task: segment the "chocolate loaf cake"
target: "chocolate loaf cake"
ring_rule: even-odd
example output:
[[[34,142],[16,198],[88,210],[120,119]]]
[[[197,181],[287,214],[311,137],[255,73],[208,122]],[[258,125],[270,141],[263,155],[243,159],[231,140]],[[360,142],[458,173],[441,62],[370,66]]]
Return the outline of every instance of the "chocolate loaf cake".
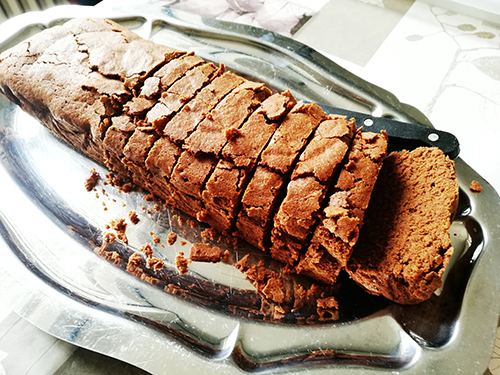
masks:
[[[371,293],[383,296],[401,304],[413,304],[428,299],[441,285],[441,277],[453,251],[451,244],[449,230],[458,202],[458,185],[456,179],[454,164],[438,148],[419,148],[410,152],[406,151],[391,153],[384,163],[365,217],[365,222],[347,267],[350,277]]]
[[[162,199],[168,204],[227,234],[234,234],[289,265],[289,270],[301,273],[327,284],[334,284],[340,271],[346,267],[352,278],[363,285],[375,274],[386,277],[387,266],[374,266],[374,259],[383,259],[383,248],[378,256],[364,251],[368,239],[362,240],[352,260],[348,260],[362,223],[372,188],[385,155],[387,140],[384,135],[355,132],[355,122],[340,116],[327,116],[317,104],[298,102],[290,92],[273,92],[262,83],[251,81],[227,70],[225,66],[205,61],[189,52],[180,51],[144,40],[112,21],[99,19],[76,19],[43,31],[0,55],[0,89],[10,99],[36,118],[57,136],[68,142],[78,150]],[[404,303],[416,301],[437,285],[448,255],[446,251],[439,254],[443,260],[435,274],[425,273],[432,284],[416,298],[395,298],[396,292],[375,291]],[[430,157],[439,164],[436,169],[452,167],[429,151],[411,156],[401,166],[409,170]],[[406,290],[418,290],[421,278],[404,279],[406,285],[395,283],[406,297]],[[449,237],[446,227],[450,222],[443,219],[439,235]],[[402,179],[398,173],[386,172],[384,179]],[[397,214],[401,201],[391,201]],[[446,186],[446,194],[451,197],[456,193]],[[432,185],[424,196],[431,198]],[[432,245],[424,254],[434,254]]]

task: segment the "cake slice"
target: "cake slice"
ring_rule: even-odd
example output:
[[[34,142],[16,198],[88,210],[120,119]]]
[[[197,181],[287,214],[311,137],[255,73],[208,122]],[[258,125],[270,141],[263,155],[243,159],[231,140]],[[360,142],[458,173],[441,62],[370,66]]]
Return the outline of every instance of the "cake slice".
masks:
[[[218,156],[227,141],[227,132],[231,129],[238,129],[255,109],[260,106],[261,102],[271,95],[271,91],[261,83],[246,81],[235,89],[223,99],[219,103],[199,125],[195,131],[185,140],[185,148],[195,155],[202,153]]]
[[[169,137],[172,141],[176,141],[175,137],[170,133],[169,129],[164,129],[167,122],[181,110],[181,108],[195,96],[199,90],[210,83],[215,78],[223,73],[223,68],[217,68],[214,64],[206,63],[195,67],[189,70],[166,90],[162,92],[158,102],[148,113],[147,119],[153,126],[159,134],[164,134]]]
[[[223,157],[218,163],[206,185],[203,194],[205,209],[202,220],[221,232],[232,234],[240,206],[242,196],[254,171],[259,155],[283,119],[296,103],[292,95],[287,92],[275,94],[264,100],[259,108],[251,114],[241,127],[226,134],[227,143],[223,150]]]
[[[383,132],[379,134],[358,130],[334,188],[323,211],[322,216],[315,230],[306,253],[300,255],[295,271],[326,282],[335,283],[336,278],[340,272],[346,265],[347,261],[351,255],[363,224],[364,213],[368,206],[373,189],[387,152],[387,135]],[[329,271],[329,275],[324,274],[326,267]]]
[[[282,175],[278,173],[270,171],[264,167],[258,166],[247,187],[242,197],[242,202],[236,223],[236,235],[256,247],[263,251],[267,251],[269,224],[278,203],[278,196],[282,189],[284,183],[284,179]]]
[[[165,125],[164,132],[169,135],[170,139],[179,144],[184,143],[185,139],[196,129],[199,124],[216,105],[229,93],[245,81],[244,79],[230,72],[224,72],[223,74],[215,78],[210,84],[206,86],[197,94],[195,98],[184,106],[182,110],[178,113]],[[164,117],[163,121],[168,120]]]
[[[312,138],[301,154],[292,174],[285,196],[274,218],[274,225],[271,238],[272,244],[271,250],[272,257],[292,266],[298,259],[302,249],[313,231],[329,187],[349,148],[356,129],[354,120],[349,121],[343,116],[330,116],[319,124]]]
[[[365,222],[356,245],[347,265],[347,270],[352,279],[372,294],[381,295],[400,304],[414,304],[428,299],[441,285],[441,277],[453,251],[451,244],[449,230],[458,202],[458,186],[453,162],[437,148],[418,148],[412,151],[393,152],[387,158],[382,169],[365,216]]]
[[[270,232],[272,228],[272,219],[276,209],[279,205],[280,192],[285,188],[297,159],[317,127],[326,118],[326,114],[315,104],[298,103],[294,106],[274,133],[270,141],[261,154],[255,173],[242,197],[242,203],[236,226],[236,234],[250,243],[265,251],[268,245]]]
[[[277,93],[264,100],[260,108],[252,114],[248,120],[239,128],[237,132],[232,132],[231,136],[227,137],[227,142],[222,151],[223,158],[233,163],[237,166],[250,170],[255,166],[260,155],[278,127],[289,112],[296,104],[296,100],[288,90],[281,93]]]
[[[328,251],[344,267],[352,252],[352,248],[358,240],[359,232],[363,224],[364,213],[368,206],[373,189],[387,153],[388,138],[385,133],[380,134],[376,133],[358,131],[349,154],[348,159],[341,171],[333,192],[329,198],[329,202],[324,209],[321,221],[314,233],[311,243],[318,243]]]

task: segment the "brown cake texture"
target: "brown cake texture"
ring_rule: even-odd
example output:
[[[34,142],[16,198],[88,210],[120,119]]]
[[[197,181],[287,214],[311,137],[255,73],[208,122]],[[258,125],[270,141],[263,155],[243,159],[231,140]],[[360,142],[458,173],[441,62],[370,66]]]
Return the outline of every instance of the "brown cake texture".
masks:
[[[48,28],[0,55],[0,88],[4,95],[36,118],[57,136],[116,173],[113,179],[134,183],[167,204],[227,235],[235,235],[288,265],[288,270],[308,276],[326,284],[335,284],[339,272],[347,266],[352,278],[372,291],[404,303],[412,303],[430,295],[437,285],[448,257],[446,241],[453,205],[445,203],[440,196],[452,197],[456,192],[441,186],[442,179],[430,171],[450,171],[452,163],[427,150],[391,157],[380,185],[394,196],[384,203],[375,202],[372,212],[385,207],[381,222],[387,227],[395,226],[404,236],[394,234],[391,246],[378,245],[366,250],[368,241],[361,231],[360,243],[350,262],[349,258],[358,237],[372,189],[386,153],[388,139],[385,135],[355,131],[355,121],[342,116],[328,115],[316,104],[298,101],[289,91],[279,92],[227,70],[225,66],[205,61],[192,53],[169,48],[143,39],[113,21],[95,18],[71,20],[62,25]],[[387,277],[387,271],[404,251],[395,244],[404,239],[416,216],[419,226],[409,237],[417,239],[405,245],[412,255],[419,248],[418,259],[394,267],[401,275]],[[400,208],[406,205],[395,197],[403,196],[407,199],[441,209],[437,219],[422,226],[424,216]],[[371,216],[365,221],[366,233],[382,241],[379,222]],[[261,291],[276,300],[279,278],[272,277],[269,285]],[[390,285],[374,290],[366,280],[391,280]],[[326,299],[316,306],[325,312],[336,307],[336,301]],[[176,261],[182,273],[186,271],[188,260],[180,255]],[[410,193],[415,187],[404,185],[403,178],[422,186],[421,192]],[[436,185],[426,185],[417,177],[426,173]],[[438,241],[428,242],[431,237],[440,238],[442,251],[435,250]],[[153,269],[162,267],[162,261],[154,260]],[[425,282],[429,284],[425,292],[417,292]],[[424,172],[422,168],[433,164],[433,168]]]
[[[292,174],[284,197],[275,215],[271,238],[272,244],[270,251],[274,258],[293,266],[299,258],[303,247],[313,231],[326,195],[331,183],[349,148],[356,129],[354,120],[349,121],[343,116],[330,116],[320,123],[313,136],[301,154]]]
[[[428,299],[441,285],[441,277],[453,251],[450,239],[449,229],[458,203],[458,186],[453,162],[437,148],[418,148],[412,151],[393,152],[387,158],[382,169],[365,216],[365,223],[347,267],[350,277],[371,293],[384,296],[396,302],[404,304],[413,304]]]
[[[202,243],[193,243],[190,249],[190,253],[189,258],[191,261],[204,262],[209,262],[216,263],[221,261],[222,257],[222,250],[218,247],[214,246],[213,248],[211,245]]]

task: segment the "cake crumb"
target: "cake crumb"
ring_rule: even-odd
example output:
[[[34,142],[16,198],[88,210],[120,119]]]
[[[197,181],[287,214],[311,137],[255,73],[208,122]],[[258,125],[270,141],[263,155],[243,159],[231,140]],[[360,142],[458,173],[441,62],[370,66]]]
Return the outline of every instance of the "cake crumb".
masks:
[[[160,210],[160,206],[157,204],[155,204],[153,208],[154,212],[159,212]]]
[[[147,267],[150,268],[154,268],[155,270],[159,270],[163,268],[164,266],[164,260],[159,258],[148,258],[147,263]]]
[[[105,185],[110,184],[108,185],[114,186],[114,176],[112,172],[109,173],[105,175],[106,178]]]
[[[114,242],[116,239],[116,235],[112,233],[107,232],[106,234],[105,232],[103,236],[105,243],[109,244]]]
[[[281,278],[277,277],[278,278],[272,277],[267,282],[265,286],[262,290],[262,292],[266,298],[267,298],[278,303],[283,303],[285,296],[283,289],[283,282]]]
[[[317,300],[317,312],[320,321],[339,320],[339,306],[337,300],[332,296],[325,298]]]
[[[98,173],[95,169],[90,170],[90,174],[85,181],[84,184],[86,191],[90,192],[91,191],[96,187],[100,179],[100,175]]]
[[[121,240],[125,243],[127,244],[128,240],[125,233],[127,225],[127,224],[124,219],[115,219],[117,220],[112,220],[110,223],[111,228],[117,232],[117,238]]]
[[[218,234],[216,230],[212,228],[207,228],[201,232],[201,237],[206,240],[210,240],[212,241],[216,239]]]
[[[192,228],[194,228],[196,224],[193,220],[187,220],[187,224]]]
[[[222,256],[222,259],[221,259],[223,263],[228,263],[229,261],[229,251],[227,250],[226,249]]]
[[[150,202],[154,200],[154,195],[152,194],[148,194],[144,196],[145,201]]]
[[[153,251],[151,245],[148,243],[147,243],[142,246],[141,245],[140,251],[145,254],[145,255],[147,258],[151,258],[153,255]]]
[[[138,267],[140,266],[142,262],[142,258],[139,253],[133,253],[129,258],[128,265],[127,269],[130,266]]]
[[[480,193],[483,189],[481,185],[477,181],[473,180],[470,185],[469,188],[470,191],[474,193]]]
[[[210,262],[215,263],[220,262],[222,255],[222,250],[218,247],[212,247],[208,244],[198,243],[193,243],[190,249],[190,253],[189,258],[192,261],[206,262]]]
[[[122,185],[120,191],[127,193],[130,193],[133,189],[133,185],[130,183],[126,183]]]
[[[131,222],[131,223],[135,225],[139,223],[140,220],[136,212],[134,211],[129,211],[129,219]]]
[[[184,257],[184,252],[179,252],[176,257],[174,263],[180,274],[183,274],[187,272],[188,270],[188,268],[189,260]]]
[[[275,309],[277,313],[282,314],[284,315],[286,312],[283,308],[279,306],[275,306]]]
[[[227,236],[227,238],[226,239],[229,244],[236,246],[238,243],[238,238],[234,236]]]
[[[181,241],[180,244],[182,246],[184,246],[188,243],[185,241]]]
[[[236,268],[245,275],[255,288],[267,298],[278,303],[283,303],[285,296],[283,285],[283,281],[280,275],[273,271],[266,269],[262,260],[256,265],[252,265],[248,264],[249,254],[246,254],[242,259],[235,264]]]
[[[154,234],[153,233],[152,238],[153,243],[158,244],[160,241],[160,239],[158,235]]]
[[[177,240],[177,234],[173,232],[171,232],[167,237],[167,242],[170,246],[174,245]]]
[[[110,222],[111,228],[118,232],[123,232],[126,230],[127,224],[124,219],[120,219],[111,220]]]

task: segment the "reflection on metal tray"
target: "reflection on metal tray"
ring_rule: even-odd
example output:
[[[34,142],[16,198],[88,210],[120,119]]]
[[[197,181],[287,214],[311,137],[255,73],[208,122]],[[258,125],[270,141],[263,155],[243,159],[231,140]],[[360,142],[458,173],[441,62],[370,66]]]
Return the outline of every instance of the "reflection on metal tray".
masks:
[[[2,184],[0,203],[0,249],[3,261],[0,267],[0,295],[16,312],[52,335],[80,346],[124,360],[155,374],[175,368],[177,373],[202,373],[232,374],[271,370],[286,373],[302,370],[312,374],[356,374],[363,370],[384,373],[420,374],[427,370],[437,373],[452,373],[459,367],[465,374],[486,369],[497,325],[499,301],[490,302],[500,289],[496,269],[500,263],[497,247],[500,242],[500,231],[493,218],[500,206],[499,198],[490,185],[459,159],[455,160],[460,187],[460,206],[451,230],[454,255],[442,289],[428,301],[416,306],[400,306],[366,294],[354,286],[347,286],[339,297],[341,308],[339,321],[301,326],[299,316],[289,316],[279,322],[268,322],[269,316],[253,311],[262,301],[249,283],[231,264],[191,264],[187,275],[179,276],[171,266],[177,253],[189,249],[190,242],[200,242],[201,227],[179,226],[169,209],[154,209],[154,203],[145,202],[141,192],[122,193],[115,187],[100,184],[97,192],[86,192],[82,184],[93,167],[104,177],[107,171],[59,141],[32,119],[2,97],[0,101],[0,180]],[[153,7],[101,11],[84,7],[61,7],[40,13],[24,15],[2,26],[1,50],[43,29],[77,16],[96,16],[114,19],[153,41],[188,50],[282,90],[289,89],[297,98],[378,116],[388,116],[401,121],[430,125],[427,119],[414,108],[400,103],[390,94],[358,78],[302,44],[263,30],[200,18]],[[167,265],[161,274],[145,275],[158,278],[154,286],[139,280],[96,255],[93,250],[101,244],[104,227],[112,219],[127,217],[130,210],[138,211],[140,222],[127,228],[128,246],[114,244],[113,249],[123,262],[155,233],[164,240],[154,247],[155,256],[164,258]],[[227,243],[232,263],[249,250],[256,259],[262,258],[272,267],[276,265],[264,254]],[[170,230],[181,236],[174,246],[161,246]],[[471,194],[467,189],[472,180],[478,180],[484,188],[481,194]],[[176,295],[169,294],[172,285],[177,286]]]

